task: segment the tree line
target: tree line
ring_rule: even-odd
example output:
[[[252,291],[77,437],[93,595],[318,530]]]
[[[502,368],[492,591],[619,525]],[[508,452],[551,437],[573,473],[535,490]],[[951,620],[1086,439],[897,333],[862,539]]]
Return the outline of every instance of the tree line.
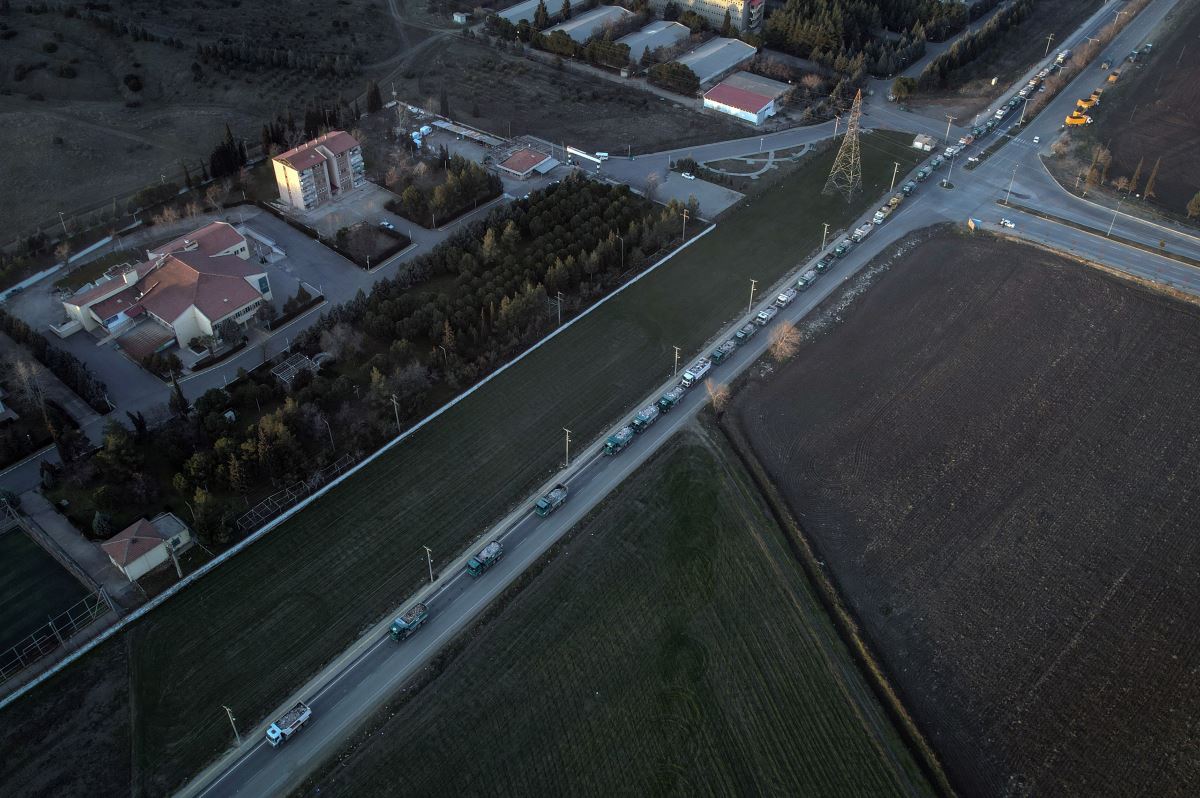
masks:
[[[38,361],[97,412],[102,414],[108,412],[110,408],[105,396],[107,386],[97,378],[86,365],[72,354],[54,346],[22,320],[0,309],[0,331],[19,344],[24,345]]]
[[[1000,11],[977,30],[960,38],[950,48],[933,59],[925,67],[916,81],[920,89],[944,89],[960,84],[971,76],[964,71],[975,60],[992,49],[1012,30],[1017,27],[1033,13],[1035,0],[1017,0],[1013,4]]]

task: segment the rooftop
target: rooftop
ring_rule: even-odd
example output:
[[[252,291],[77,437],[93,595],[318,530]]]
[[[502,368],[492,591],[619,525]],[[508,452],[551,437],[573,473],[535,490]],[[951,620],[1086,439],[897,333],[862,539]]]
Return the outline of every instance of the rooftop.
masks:
[[[147,519],[140,519],[108,540],[99,545],[114,562],[123,567],[133,562],[163,543],[164,539],[160,532]]]
[[[538,151],[526,148],[517,151],[499,165],[500,167],[518,174],[525,174],[547,159],[549,156]]]
[[[740,64],[752,58],[756,52],[756,48],[736,39],[718,37],[692,50],[675,60],[686,65],[695,73],[701,84],[708,83]]]
[[[793,88],[790,84],[775,80],[746,71],[739,71],[731,74],[722,81],[720,85],[726,85],[745,90],[774,99],[781,97]]]
[[[652,51],[660,47],[670,47],[688,38],[690,31],[687,27],[677,22],[670,22],[660,20],[652,23],[633,33],[627,35],[619,39],[618,43],[626,44],[630,49],[629,58],[635,62],[639,62],[646,51]]]
[[[544,31],[544,35],[549,35],[556,31],[561,31],[567,35],[573,40],[581,44],[600,32],[607,26],[633,16],[631,12],[619,6],[600,6],[592,10],[556,25]]]
[[[343,131],[332,131],[274,157],[272,160],[282,162],[299,171],[303,171],[325,160],[327,156],[321,151],[325,149],[335,156],[360,145],[355,138]]]
[[[763,95],[722,82],[714,87],[704,94],[705,100],[741,110],[752,114],[756,114],[773,101],[772,97]]]
[[[539,0],[523,0],[499,12],[499,16],[514,24],[519,23],[522,19],[532,22]],[[561,8],[561,3],[548,2],[547,7],[551,16],[556,15]],[[571,6],[572,10],[584,7],[588,0],[571,0]]]
[[[244,242],[245,238],[236,228],[226,222],[215,221],[186,235],[170,241],[148,252],[148,257],[152,259],[165,254],[181,251],[196,251],[209,256],[223,252]]]

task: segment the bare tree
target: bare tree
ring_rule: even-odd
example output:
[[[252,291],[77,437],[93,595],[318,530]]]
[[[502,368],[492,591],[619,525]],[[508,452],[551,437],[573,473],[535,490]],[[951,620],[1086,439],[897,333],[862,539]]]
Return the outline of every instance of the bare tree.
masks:
[[[65,263],[63,264],[69,267],[70,263],[71,247],[70,243],[67,239],[58,244],[54,251],[55,257]]]
[[[322,333],[320,337],[320,344],[322,351],[331,353],[338,359],[352,356],[361,350],[364,338],[362,333],[345,323],[338,323],[332,328]]]
[[[645,196],[647,200],[652,202],[655,200],[661,180],[657,172],[652,172],[646,176],[645,183]]]
[[[154,223],[160,225],[170,225],[180,220],[180,212],[174,206],[168,205],[163,207],[162,211],[158,215],[154,217]]]
[[[197,201],[192,200],[185,204],[184,212],[188,219],[193,219],[202,212],[202,207]]]
[[[223,206],[222,204],[225,197],[225,191],[223,187],[220,183],[214,183],[205,191],[205,199],[208,204],[214,207],[219,211]]]
[[[785,361],[794,355],[799,348],[800,340],[800,335],[793,324],[785,322],[773,328],[770,338],[769,350],[773,358],[779,362]]]
[[[722,383],[716,383],[710,378],[706,380],[705,385],[710,401],[714,410],[718,412],[722,411],[727,403],[730,395],[730,391],[727,385]]]

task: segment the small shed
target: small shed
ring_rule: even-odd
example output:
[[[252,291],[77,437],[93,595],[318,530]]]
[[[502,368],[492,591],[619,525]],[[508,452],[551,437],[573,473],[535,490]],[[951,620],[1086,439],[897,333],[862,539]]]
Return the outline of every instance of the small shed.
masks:
[[[189,549],[194,544],[190,530],[178,517],[171,513],[163,513],[151,520],[140,519],[104,543],[100,544],[101,548],[113,563],[132,583],[150,571]]]
[[[913,148],[923,151],[928,152],[932,151],[935,146],[935,141],[932,136],[925,134],[918,134],[914,139],[912,144]]]

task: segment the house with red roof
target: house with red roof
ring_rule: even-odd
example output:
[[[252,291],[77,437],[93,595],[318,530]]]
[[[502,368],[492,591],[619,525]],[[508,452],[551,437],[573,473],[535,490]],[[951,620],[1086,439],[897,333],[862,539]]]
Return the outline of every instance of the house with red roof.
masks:
[[[274,157],[272,162],[281,201],[299,210],[311,210],[365,184],[365,168],[360,145],[354,137],[343,131],[332,131]]]
[[[246,238],[227,222],[215,222],[148,252],[148,260],[119,269],[100,282],[73,295],[63,302],[68,318],[101,337],[114,337],[131,329],[139,320],[150,320],[162,329],[156,345],[159,350],[176,341],[182,347],[194,338],[207,335],[219,337],[218,328],[229,319],[241,329],[248,327],[260,305],[272,299],[270,282],[262,266],[252,262]]]
[[[191,530],[173,513],[163,513],[151,520],[140,519],[99,546],[113,564],[132,582],[170,560],[177,563],[176,558],[193,545]]]
[[[738,72],[729,76],[704,94],[704,107],[746,120],[756,125],[761,125],[768,118],[775,115],[777,108],[776,102],[791,89],[789,85],[747,72]]]

